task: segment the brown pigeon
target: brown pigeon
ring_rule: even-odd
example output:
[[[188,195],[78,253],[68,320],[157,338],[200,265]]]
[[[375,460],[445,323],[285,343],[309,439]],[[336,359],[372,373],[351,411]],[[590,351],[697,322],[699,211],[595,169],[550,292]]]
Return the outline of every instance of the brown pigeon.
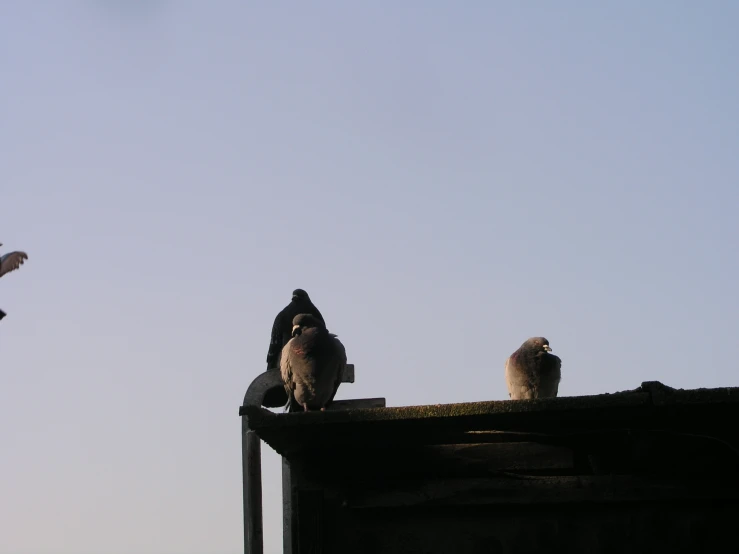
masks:
[[[20,251],[14,251],[0,256],[0,277],[12,271],[16,270],[28,259],[28,255],[24,252]],[[7,315],[4,311],[0,310],[0,321]],[[0,246],[2,246],[1,242]]]
[[[325,325],[324,320],[319,310],[314,306],[305,290],[301,289],[295,289],[292,294],[292,300],[283,310],[278,313],[274,321],[272,329],[270,343],[267,356],[267,369],[276,368],[280,367],[280,358],[283,347],[291,339],[293,328],[293,319],[300,314],[310,314],[316,317],[319,321]]]
[[[292,337],[283,348],[280,362],[282,379],[289,398],[287,410],[291,412],[300,411],[324,410],[333,399],[341,382],[342,376],[347,360],[345,348],[335,334],[329,333],[322,321],[310,314],[298,314],[293,321]]]
[[[505,376],[510,398],[514,400],[557,397],[558,389],[561,378],[561,361],[559,357],[550,353],[551,348],[547,339],[543,337],[533,337],[525,341],[507,360],[505,366]]]
[[[28,255],[24,252],[20,251],[14,251],[0,256],[0,277],[8,273],[17,269],[28,259]],[[0,246],[2,246],[1,242]]]

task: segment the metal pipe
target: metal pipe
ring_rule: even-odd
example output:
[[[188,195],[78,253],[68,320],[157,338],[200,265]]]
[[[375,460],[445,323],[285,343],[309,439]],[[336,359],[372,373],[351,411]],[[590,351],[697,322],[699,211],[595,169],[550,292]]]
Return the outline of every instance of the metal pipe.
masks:
[[[249,430],[247,420],[244,416],[242,422],[242,460],[244,493],[243,497],[244,507],[244,554],[263,554],[263,528],[262,503],[261,454],[261,441],[254,431]]]
[[[270,369],[261,374],[248,386],[239,414],[242,419],[242,468],[243,490],[244,546],[244,554],[263,554],[263,531],[261,453],[261,440],[249,427],[246,406],[259,407],[265,405],[265,398],[270,405],[287,397],[284,392],[282,378],[279,370]],[[342,382],[354,383],[354,364],[347,364],[342,377]],[[281,394],[273,394],[271,398],[266,399],[269,392]]]

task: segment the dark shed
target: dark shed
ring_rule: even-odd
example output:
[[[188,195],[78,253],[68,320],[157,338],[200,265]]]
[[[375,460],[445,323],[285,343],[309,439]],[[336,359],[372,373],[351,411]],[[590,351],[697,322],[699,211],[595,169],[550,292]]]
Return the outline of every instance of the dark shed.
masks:
[[[637,389],[613,394],[528,401],[501,401],[407,407],[360,409],[355,405],[384,405],[384,400],[345,401],[326,413],[275,414],[246,401],[241,410],[245,432],[246,553],[257,554],[261,549],[261,508],[250,486],[246,435],[258,436],[283,456],[284,522],[285,554],[330,553],[490,553],[565,552],[570,553],[739,552],[739,540],[734,524],[739,518],[739,388],[677,390],[649,381]],[[258,531],[253,516],[259,510]]]

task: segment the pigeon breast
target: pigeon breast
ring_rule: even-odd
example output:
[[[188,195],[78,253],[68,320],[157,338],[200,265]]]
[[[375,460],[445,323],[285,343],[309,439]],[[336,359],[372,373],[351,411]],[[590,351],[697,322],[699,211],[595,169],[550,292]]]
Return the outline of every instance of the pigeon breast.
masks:
[[[514,400],[557,397],[558,389],[561,378],[561,361],[559,357],[542,349],[530,348],[525,344],[507,359],[505,366],[505,376],[510,398]]]

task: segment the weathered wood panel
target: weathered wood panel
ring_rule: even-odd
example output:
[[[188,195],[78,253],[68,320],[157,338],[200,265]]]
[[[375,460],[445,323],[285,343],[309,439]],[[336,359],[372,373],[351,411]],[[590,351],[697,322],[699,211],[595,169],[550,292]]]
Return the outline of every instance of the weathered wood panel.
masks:
[[[345,511],[340,522],[340,534],[336,541],[340,546],[330,553],[375,554],[405,554],[412,553],[435,554],[520,554],[529,553],[598,554],[657,554],[725,552],[737,552],[735,522],[739,514],[736,503],[724,503],[713,500],[703,503],[693,501],[652,504],[635,503],[629,506],[614,505],[595,507],[585,505],[543,506],[534,505],[500,506],[442,507],[412,510],[386,508],[362,511]]]
[[[262,438],[290,460],[286,468],[286,554],[401,553],[448,554],[559,552],[579,554],[739,551],[733,523],[739,518],[739,389],[676,391],[658,383],[646,383],[638,391],[594,397],[380,409],[352,409],[321,413],[274,415],[258,409],[244,410]]]
[[[733,500],[739,504],[739,482],[734,479],[708,480],[664,479],[626,475],[594,476],[522,476],[514,474],[509,474],[485,479],[460,479],[401,481],[388,482],[383,488],[366,489],[354,488],[346,491],[344,505],[346,509],[484,505],[518,505],[588,503],[597,504],[678,501],[686,500],[704,501],[712,499],[721,500]]]

